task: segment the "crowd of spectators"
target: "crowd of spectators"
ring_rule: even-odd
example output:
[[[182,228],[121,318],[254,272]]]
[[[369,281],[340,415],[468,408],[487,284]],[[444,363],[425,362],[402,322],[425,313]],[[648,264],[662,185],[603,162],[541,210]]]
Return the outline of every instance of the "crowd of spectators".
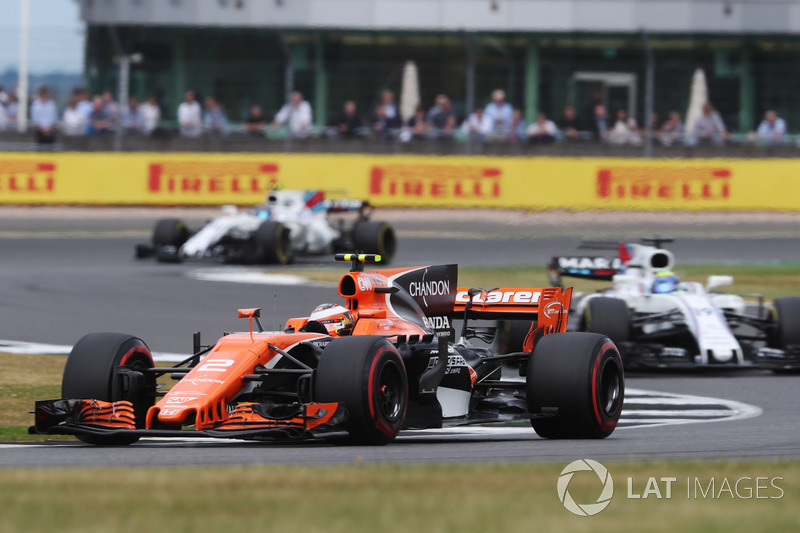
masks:
[[[612,114],[598,99],[580,116],[573,105],[567,105],[556,120],[540,111],[533,122],[526,124],[521,110],[508,103],[503,89],[495,89],[484,106],[480,102],[462,121],[457,115],[450,98],[444,94],[437,95],[431,107],[419,106],[411,116],[402,121],[392,90],[383,91],[377,104],[368,115],[361,113],[353,100],[344,101],[341,113],[323,130],[314,127],[312,107],[299,91],[291,93],[290,99],[270,120],[258,104],[251,105],[243,123],[231,126],[224,109],[213,96],[207,96],[201,105],[194,91],[187,91],[176,110],[177,134],[191,139],[205,135],[223,137],[236,130],[259,138],[282,128],[290,137],[301,138],[322,135],[347,139],[357,138],[394,139],[404,142],[420,139],[457,137],[479,143],[492,142],[547,144],[558,142],[599,142],[614,145],[642,145],[647,133],[625,109],[615,109]],[[143,102],[131,95],[126,105],[118,104],[109,90],[93,96],[84,88],[73,89],[67,106],[60,114],[47,88],[41,88],[30,106],[30,120],[37,144],[53,144],[58,131],[65,136],[103,135],[122,130],[131,134],[147,136],[166,132],[161,123],[161,108],[152,94]],[[670,111],[663,123],[655,113],[649,119],[654,140],[664,145],[724,145],[731,137],[721,116],[709,101],[688,131],[678,111]],[[757,129],[746,136],[746,142],[768,145],[779,145],[787,142],[786,123],[774,110],[767,110]],[[0,87],[0,130],[14,128],[18,115],[18,103],[13,91],[6,92]]]

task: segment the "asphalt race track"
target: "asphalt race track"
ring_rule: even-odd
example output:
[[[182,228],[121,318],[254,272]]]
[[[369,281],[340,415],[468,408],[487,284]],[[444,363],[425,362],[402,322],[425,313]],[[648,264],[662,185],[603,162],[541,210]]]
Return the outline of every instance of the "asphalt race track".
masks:
[[[141,336],[155,352],[190,352],[192,331],[201,331],[206,342],[212,342],[225,330],[243,330],[247,325],[235,316],[239,307],[261,307],[266,328],[278,328],[287,317],[307,315],[317,303],[338,300],[333,286],[273,286],[199,281],[187,275],[194,269],[209,267],[193,264],[165,265],[133,260],[133,244],[147,240],[154,216],[107,214],[56,216],[35,211],[24,216],[0,214],[0,339],[70,345],[91,331],[120,331]],[[300,444],[146,440],[128,448],[95,448],[67,441],[33,445],[0,445],[0,466],[27,465],[137,465],[291,463],[514,461],[558,461],[588,456],[596,459],[657,458],[800,458],[799,377],[751,370],[721,375],[629,375],[626,386],[631,389],[690,395],[739,402],[751,410],[749,415],[721,421],[656,425],[627,422],[607,440],[555,442],[538,439],[529,427],[478,428],[405,433],[393,444],[380,448],[347,447],[331,441]],[[679,219],[653,216],[636,219],[554,213],[551,219],[509,215],[420,214],[397,211],[384,214],[399,229],[400,245],[396,265],[451,263],[482,265],[544,264],[552,255],[572,252],[582,238],[617,240],[659,234],[679,239],[670,247],[679,263],[754,261],[800,262],[800,218],[726,215],[723,219]],[[302,259],[299,265],[314,264],[318,259]],[[625,405],[629,410],[637,398],[633,394]],[[323,264],[332,264],[329,258],[318,258]]]

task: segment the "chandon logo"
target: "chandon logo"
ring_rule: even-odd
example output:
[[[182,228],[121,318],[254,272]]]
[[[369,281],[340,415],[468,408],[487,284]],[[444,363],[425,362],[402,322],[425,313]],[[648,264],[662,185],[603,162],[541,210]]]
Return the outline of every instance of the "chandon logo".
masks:
[[[409,294],[413,297],[421,296],[426,307],[428,306],[425,296],[431,296],[448,295],[450,291],[450,280],[437,280],[425,281],[428,271],[427,267],[424,272],[422,281],[413,281],[409,283]]]
[[[560,474],[557,484],[558,497],[565,508],[574,514],[581,516],[592,516],[597,514],[604,510],[609,504],[613,495],[613,480],[607,469],[601,463],[588,459],[583,459],[574,461],[565,467]],[[569,484],[576,472],[580,472],[585,471],[594,472],[598,477],[602,483],[602,490],[595,503],[580,504],[574,501],[568,490]]]

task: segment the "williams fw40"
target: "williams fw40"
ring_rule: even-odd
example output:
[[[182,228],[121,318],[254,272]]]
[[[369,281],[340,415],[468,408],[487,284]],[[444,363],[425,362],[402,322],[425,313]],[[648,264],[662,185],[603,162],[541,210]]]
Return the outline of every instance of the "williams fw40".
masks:
[[[63,373],[62,398],[36,402],[34,434],[70,434],[87,443],[102,445],[130,444],[145,436],[263,439],[302,439],[325,435],[347,438],[352,442],[381,445],[393,440],[400,431],[508,421],[529,421],[536,433],[545,438],[605,438],[615,430],[623,406],[624,380],[622,361],[614,343],[602,334],[566,332],[571,289],[549,288],[482,289],[458,287],[456,264],[363,272],[363,264],[379,258],[363,254],[341,254],[336,258],[352,262],[351,270],[342,276],[337,291],[343,302],[319,305],[309,316],[289,319],[285,331],[262,331],[258,309],[239,309],[239,316],[249,321],[249,331],[224,335],[212,346],[203,346],[195,333],[195,354],[173,367],[156,367],[146,344],[135,336],[116,333],[93,333],[85,336],[72,348]],[[474,339],[490,344],[496,329],[471,325],[473,319],[507,319],[522,318],[534,323],[520,352],[500,353],[473,345]],[[158,377],[177,381],[169,390],[162,389]],[[452,325],[455,318],[464,319],[457,340]]]
[[[706,283],[680,281],[674,271],[674,255],[662,246],[672,240],[656,238],[636,243],[587,243],[583,247],[617,250],[616,258],[589,255],[553,257],[550,267],[551,283],[560,287],[562,276],[612,281],[611,287],[588,295],[576,295],[573,324],[580,330],[604,334],[614,340],[620,350],[626,365],[648,367],[736,367],[758,365],[779,370],[800,369],[800,297],[784,297],[776,299],[767,307],[760,295],[744,295],[758,299],[758,304],[747,304],[743,296],[718,292],[714,288],[732,284],[733,276],[710,275]]]
[[[185,222],[177,219],[161,219],[156,222],[150,243],[136,245],[136,258],[154,257],[161,262],[180,262],[186,260],[214,259],[223,261],[256,264],[289,264],[295,255],[316,255],[355,249],[361,252],[379,254],[388,263],[396,252],[396,237],[393,227],[389,223],[369,220],[373,209],[367,201],[348,199],[326,199],[323,190],[272,190],[267,194],[266,203],[244,212],[239,212],[235,206],[223,206],[221,216],[211,220],[198,230],[192,231]],[[347,217],[345,213],[354,213],[356,217],[354,221]]]

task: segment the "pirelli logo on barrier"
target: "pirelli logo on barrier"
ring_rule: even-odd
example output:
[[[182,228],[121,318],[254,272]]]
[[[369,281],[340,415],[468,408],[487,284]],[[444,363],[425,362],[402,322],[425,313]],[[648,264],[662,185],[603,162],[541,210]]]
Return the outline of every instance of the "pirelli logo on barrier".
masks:
[[[382,166],[375,166],[371,168],[369,194],[386,200],[419,199],[450,201],[479,201],[499,198],[501,194],[502,170],[496,167],[490,167],[459,165],[393,164]]]
[[[258,194],[262,195],[276,186],[279,168],[277,164],[253,162],[224,162],[169,161],[149,164],[148,189],[149,193],[183,195],[221,195],[240,194],[245,195]]]
[[[56,185],[56,164],[52,162],[42,162],[19,160],[8,160],[0,159],[0,196],[12,195],[16,193],[29,195],[40,193],[45,194],[54,192]]]
[[[730,198],[732,173],[728,168],[701,167],[613,167],[599,170],[597,174],[597,198],[633,200],[669,200],[692,201],[722,200]]]

